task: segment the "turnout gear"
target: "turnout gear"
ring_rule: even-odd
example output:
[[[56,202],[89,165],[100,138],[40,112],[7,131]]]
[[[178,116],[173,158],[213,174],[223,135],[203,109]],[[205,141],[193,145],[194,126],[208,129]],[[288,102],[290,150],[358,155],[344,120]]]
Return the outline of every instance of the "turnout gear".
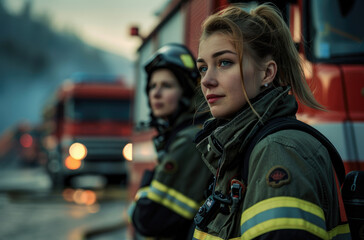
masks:
[[[135,200],[130,210],[130,216],[136,231],[145,236],[166,239],[191,239],[194,227],[193,224],[193,218],[204,200],[204,190],[208,187],[208,183],[211,178],[211,173],[203,162],[199,153],[196,149],[192,139],[202,127],[192,123],[200,124],[204,119],[194,118],[191,114],[185,113],[180,116],[173,126],[165,129],[155,139],[155,144],[158,155],[158,164],[153,172],[146,172],[142,181],[142,185],[136,195]]]
[[[247,187],[238,207],[227,204],[228,211],[217,211],[216,216],[202,227],[197,227],[194,234],[194,239],[331,239],[337,238],[344,239],[350,239],[350,231],[346,220],[340,213],[339,193],[336,184],[335,176],[328,151],[317,139],[308,133],[298,130],[287,129],[268,135],[255,145],[250,156],[248,168],[248,177],[243,184]],[[279,117],[288,117],[293,118],[297,110],[297,103],[294,97],[288,94],[290,87],[278,87],[274,89],[269,89],[252,100],[252,104],[261,117],[260,122],[248,106],[244,107],[232,120],[228,121],[214,119],[206,123],[203,130],[196,137],[197,148],[201,151],[204,161],[215,176],[215,184],[213,190],[215,194],[221,194],[228,198],[231,194],[232,179],[239,179],[243,168],[243,157],[246,149],[261,124],[265,124],[268,120]]]
[[[191,239],[194,228],[193,221],[194,216],[205,199],[204,192],[211,178],[211,174],[202,160],[200,154],[197,150],[193,141],[195,135],[202,128],[202,123],[206,120],[207,114],[195,115],[195,106],[191,103],[195,97],[195,91],[199,77],[199,73],[193,56],[185,46],[178,44],[167,44],[158,50],[146,64],[145,69],[148,76],[146,92],[149,96],[149,85],[153,72],[159,69],[168,69],[174,74],[182,89],[182,95],[177,109],[166,119],[156,118],[152,112],[150,126],[157,128],[158,134],[153,140],[158,154],[158,163],[153,172],[145,171],[141,186],[130,209],[131,220],[137,232],[145,236],[160,239]]]

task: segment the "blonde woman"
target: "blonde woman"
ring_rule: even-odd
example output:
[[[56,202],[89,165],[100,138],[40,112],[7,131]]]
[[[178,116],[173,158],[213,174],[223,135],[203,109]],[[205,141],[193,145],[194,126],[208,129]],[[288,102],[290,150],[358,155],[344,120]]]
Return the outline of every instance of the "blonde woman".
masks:
[[[282,130],[268,136],[256,144],[250,156],[248,168],[248,177],[245,183],[240,177],[243,169],[242,158],[245,149],[255,131],[270,120],[278,117],[295,118],[297,107],[296,98],[303,104],[316,109],[324,109],[314,98],[305,80],[299,56],[288,29],[279,12],[273,5],[263,4],[248,12],[237,6],[231,6],[211,16],[204,21],[199,47],[197,65],[201,75],[201,88],[210,112],[214,118],[205,123],[204,128],[197,136],[195,140],[205,162],[215,177],[211,194],[195,218],[196,227],[193,239],[350,239],[350,231],[344,215],[340,215],[339,200],[334,173],[328,151],[316,138],[305,132],[297,130]]]

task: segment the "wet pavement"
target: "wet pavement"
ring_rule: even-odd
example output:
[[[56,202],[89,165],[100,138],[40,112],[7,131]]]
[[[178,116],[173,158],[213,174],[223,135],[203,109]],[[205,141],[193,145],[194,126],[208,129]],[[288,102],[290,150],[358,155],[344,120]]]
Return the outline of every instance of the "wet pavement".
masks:
[[[94,202],[83,201],[86,191],[81,189],[68,189],[74,197],[79,193],[80,199],[70,199],[71,194],[67,197],[63,191],[55,192],[50,189],[50,182],[47,175],[42,168],[35,168],[31,169],[24,169],[0,170],[0,240],[73,240],[88,239],[101,240],[127,239],[126,232],[126,219],[125,214],[127,205],[126,198],[126,189],[121,187],[106,188],[87,191],[92,196],[96,196]]]

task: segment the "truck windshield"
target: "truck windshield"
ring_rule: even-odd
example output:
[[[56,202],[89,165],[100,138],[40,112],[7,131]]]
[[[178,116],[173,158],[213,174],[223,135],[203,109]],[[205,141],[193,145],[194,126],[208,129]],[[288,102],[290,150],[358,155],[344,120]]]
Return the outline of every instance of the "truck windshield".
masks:
[[[70,99],[67,104],[65,109],[66,111],[66,117],[78,121],[130,121],[130,111],[131,107],[130,104],[130,100],[110,99],[84,99],[76,98],[74,99]]]
[[[311,16],[312,18],[310,30],[311,38],[313,42],[312,48],[314,57],[320,60],[332,59],[350,61],[350,59],[357,59],[364,56],[364,28],[362,25],[364,21],[364,15],[362,10],[364,9],[364,1],[360,0],[352,0],[348,1],[338,0],[312,0],[309,7]]]

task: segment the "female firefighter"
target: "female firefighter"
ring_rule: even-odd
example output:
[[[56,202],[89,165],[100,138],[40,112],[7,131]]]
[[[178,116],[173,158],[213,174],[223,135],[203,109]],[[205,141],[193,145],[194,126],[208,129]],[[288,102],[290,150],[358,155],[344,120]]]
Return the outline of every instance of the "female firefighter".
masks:
[[[146,90],[151,110],[151,125],[157,129],[159,134],[153,139],[158,155],[158,163],[153,172],[146,171],[143,177],[141,186],[137,193],[131,216],[132,223],[138,233],[144,236],[168,239],[191,239],[193,231],[193,218],[204,200],[204,191],[208,186],[208,182],[211,178],[211,174],[202,160],[193,142],[194,137],[201,128],[207,114],[195,115],[194,103],[198,87],[199,73],[196,67],[195,59],[185,46],[178,44],[167,44],[158,50],[145,65],[147,76],[147,85]]]
[[[241,177],[243,171],[242,156],[255,131],[270,120],[279,117],[294,118],[298,107],[295,97],[302,103],[315,109],[324,109],[314,98],[305,80],[299,56],[287,27],[278,9],[271,4],[265,3],[247,12],[242,6],[231,6],[207,18],[203,23],[197,63],[201,76],[201,89],[213,118],[207,121],[195,141],[204,161],[215,176],[212,192],[195,217],[196,228],[193,239],[349,239],[350,235],[349,228],[345,220],[345,214],[340,215],[339,200],[334,173],[328,151],[316,138],[305,132],[297,130],[282,130],[265,137],[255,145],[249,159],[247,179],[245,183]]]

